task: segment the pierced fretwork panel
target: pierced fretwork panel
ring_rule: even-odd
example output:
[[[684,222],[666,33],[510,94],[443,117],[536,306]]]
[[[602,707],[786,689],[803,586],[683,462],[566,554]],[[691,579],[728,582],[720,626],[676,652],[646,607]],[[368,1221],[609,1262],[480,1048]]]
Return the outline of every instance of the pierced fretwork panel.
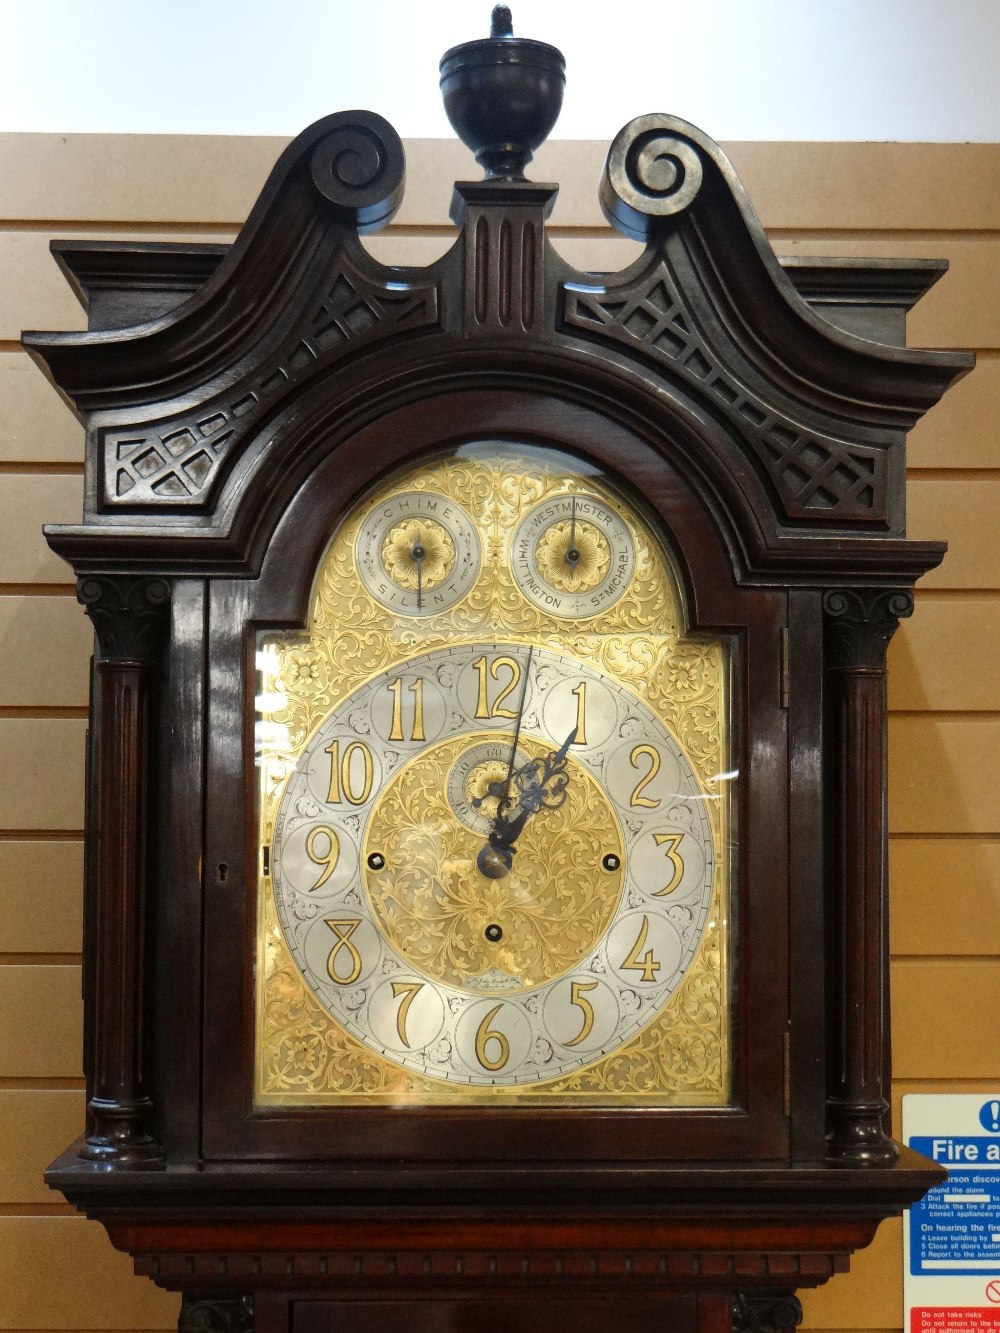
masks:
[[[739,381],[721,363],[711,346],[697,332],[662,263],[632,289],[600,292],[568,287],[563,290],[565,323],[632,346],[640,345],[653,360],[669,363],[675,373],[707,390],[734,424],[774,484],[789,519],[815,518],[820,512],[844,519],[884,520],[886,515],[886,463],[883,449],[837,439],[791,424]]]
[[[288,389],[338,360],[348,349],[438,322],[438,298],[436,286],[428,284],[396,291],[366,279],[342,259],[325,290],[288,342],[265,366],[187,412],[166,419],[142,430],[108,430],[103,437],[105,503],[118,509],[154,504],[173,508],[204,504],[214,477],[253,421]]]

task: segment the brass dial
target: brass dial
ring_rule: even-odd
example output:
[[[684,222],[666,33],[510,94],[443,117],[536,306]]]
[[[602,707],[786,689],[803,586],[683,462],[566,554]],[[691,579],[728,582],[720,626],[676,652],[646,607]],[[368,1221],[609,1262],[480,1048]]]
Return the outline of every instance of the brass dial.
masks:
[[[485,733],[479,738],[471,737],[461,745],[448,773],[447,792],[449,806],[466,826],[482,836],[488,835],[499,806],[500,796],[496,790],[497,784],[503,784],[509,769],[513,742],[512,738],[504,735],[491,736]],[[520,769],[530,758],[522,746],[514,750],[514,767]]]
[[[728,899],[725,674],[721,645],[686,635],[676,577],[649,526],[601,478],[525,449],[476,446],[392,480],[340,526],[318,576],[311,626],[306,635],[263,633],[259,654],[262,700],[260,727],[262,863],[258,1003],[259,1101],[404,1099],[427,1102],[501,1096],[526,1104],[619,1101],[726,1105],[729,1083],[726,948]]]

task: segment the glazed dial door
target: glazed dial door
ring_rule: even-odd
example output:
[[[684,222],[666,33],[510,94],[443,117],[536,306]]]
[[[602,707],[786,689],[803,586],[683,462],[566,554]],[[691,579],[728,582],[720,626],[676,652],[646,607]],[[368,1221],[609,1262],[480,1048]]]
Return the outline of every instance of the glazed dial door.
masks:
[[[393,477],[354,509],[335,532],[315,578],[311,621],[305,632],[260,632],[257,657],[260,862],[256,986],[256,1098],[258,1105],[446,1104],[729,1106],[732,1090],[730,972],[732,774],[726,652],[721,641],[690,634],[668,550],[636,505],[599,474],[556,452],[480,443]]]

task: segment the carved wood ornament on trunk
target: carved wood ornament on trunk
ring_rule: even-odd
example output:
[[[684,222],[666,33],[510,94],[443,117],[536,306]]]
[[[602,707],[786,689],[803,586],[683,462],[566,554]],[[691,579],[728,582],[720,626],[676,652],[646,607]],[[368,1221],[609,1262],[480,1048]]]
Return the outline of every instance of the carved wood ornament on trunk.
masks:
[[[26,333],[24,344],[87,426],[83,522],[47,528],[49,544],[72,564],[95,637],[87,800],[85,962],[87,1125],[47,1176],[159,1285],[183,1293],[181,1330],[539,1330],[560,1319],[576,1329],[792,1330],[802,1315],[794,1292],[825,1281],[942,1173],[892,1140],[888,1112],[885,662],[886,643],[945,546],[904,536],[905,434],[973,362],[966,353],[907,349],[904,313],[945,269],[935,261],[779,261],[719,146],[681,119],[654,113],[628,123],[612,142],[598,190],[609,223],[645,248],[621,273],[575,270],[545,236],[557,188],[523,176],[560,112],[565,66],[556,48],[516,37],[501,7],[489,38],[451,49],[440,64],[447,113],[486,174],[453,190],[454,245],[426,269],[383,266],[358,239],[388,223],[404,195],[404,148],[390,125],[372,112],[338,112],[310,127],[285,150],[233,246],[54,242],[54,253],[89,309],[88,333]],[[429,836],[473,850],[451,878],[423,866],[407,899],[400,867]],[[435,954],[448,893],[448,921],[481,922],[465,953]],[[443,774],[412,826],[401,812],[437,762]],[[514,898],[537,872],[552,894],[518,906]],[[541,972],[516,941],[544,916],[535,937]],[[271,653],[280,700],[261,703]]]

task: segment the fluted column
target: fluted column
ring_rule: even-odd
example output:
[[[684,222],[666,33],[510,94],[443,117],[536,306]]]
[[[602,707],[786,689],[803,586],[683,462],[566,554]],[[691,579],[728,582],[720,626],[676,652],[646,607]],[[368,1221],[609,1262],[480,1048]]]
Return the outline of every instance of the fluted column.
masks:
[[[912,593],[898,589],[842,589],[826,591],[823,600],[827,698],[827,777],[832,795],[830,913],[828,943],[828,1035],[827,1153],[830,1158],[857,1165],[889,1165],[899,1153],[885,1127],[888,1090],[889,997],[886,860],[887,836],[886,794],[887,747],[886,649],[900,619],[913,613]]]
[[[90,576],[79,579],[76,593],[94,624],[96,643],[89,758],[91,769],[89,785],[87,923],[90,958],[87,991],[87,1064],[89,1132],[80,1156],[109,1165],[157,1164],[163,1152],[145,1129],[150,1103],[144,1083],[143,978],[150,750],[149,735],[159,646],[169,604],[170,586],[156,578]]]

